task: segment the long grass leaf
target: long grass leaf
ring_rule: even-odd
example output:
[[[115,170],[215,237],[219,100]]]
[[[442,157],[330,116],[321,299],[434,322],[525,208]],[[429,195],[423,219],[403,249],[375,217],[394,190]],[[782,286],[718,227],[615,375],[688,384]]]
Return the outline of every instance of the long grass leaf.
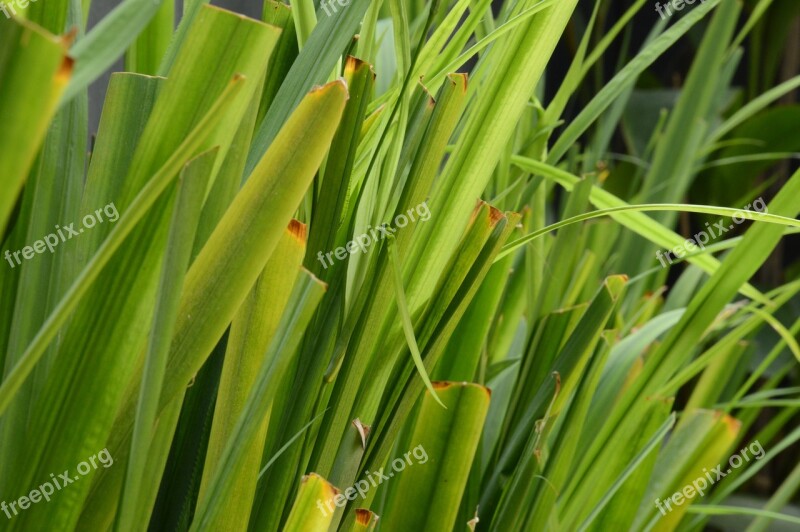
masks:
[[[167,162],[155,173],[127,209],[91,261],[84,269],[50,315],[15,366],[0,386],[0,414],[4,411],[16,392],[35,366],[58,331],[65,323],[84,295],[88,292],[99,275],[125,240],[176,176],[180,168],[191,156],[210,133],[214,124],[219,121],[236,93],[241,87],[243,79],[237,78],[229,84],[228,88],[221,94],[216,103],[206,114]]]

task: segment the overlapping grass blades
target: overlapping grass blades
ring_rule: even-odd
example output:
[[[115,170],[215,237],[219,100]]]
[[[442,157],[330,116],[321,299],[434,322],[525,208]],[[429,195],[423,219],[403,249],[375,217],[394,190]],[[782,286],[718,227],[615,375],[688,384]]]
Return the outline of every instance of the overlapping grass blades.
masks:
[[[120,219],[85,230],[75,241],[0,269],[0,344],[4,368],[0,395],[0,500],[16,503],[7,530],[407,530],[698,530],[721,514],[748,518],[751,530],[766,530],[776,521],[797,522],[786,511],[800,487],[796,466],[770,477],[775,489],[746,510],[729,497],[758,491],[753,479],[797,446],[798,269],[788,254],[782,263],[769,256],[799,229],[800,172],[789,172],[799,139],[787,124],[797,110],[776,105],[800,85],[796,73],[777,80],[777,62],[741,63],[776,45],[797,9],[767,1],[707,0],[667,22],[646,19],[647,1],[625,5],[618,20],[609,19],[615,0],[520,0],[495,3],[485,0],[353,1],[330,12],[317,2],[265,0],[260,22],[193,0],[174,29],[171,4],[127,0],[85,36],[80,29],[90,2],[38,2],[22,19],[0,19],[0,169],[9,184],[0,191],[1,251],[23,250],[51,231],[113,202]],[[699,251],[661,269],[655,247],[672,249],[712,217],[727,217],[761,194],[769,208]],[[766,453],[665,515],[655,506],[756,439]],[[686,82],[670,89],[670,108],[664,112],[641,93],[678,42],[692,50]],[[45,501],[23,508],[19,498],[57,472],[69,471],[104,448],[114,464],[94,469]],[[87,145],[87,86],[124,53],[128,72],[111,76],[96,142]],[[766,263],[785,278],[769,284],[756,276]],[[70,38],[53,37],[69,24],[79,28]],[[630,25],[652,25],[642,40]],[[569,69],[551,68],[554,55]]]

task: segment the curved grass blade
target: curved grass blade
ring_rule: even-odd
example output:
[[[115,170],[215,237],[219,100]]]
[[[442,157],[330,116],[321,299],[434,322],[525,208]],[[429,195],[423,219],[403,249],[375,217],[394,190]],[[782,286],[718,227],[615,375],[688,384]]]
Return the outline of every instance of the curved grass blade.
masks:
[[[668,249],[684,243],[685,239],[656,221],[640,213],[614,215],[615,220],[624,226]],[[554,181],[569,191],[573,189],[575,185],[581,181],[579,177],[551,165],[528,158],[513,156],[512,162],[526,170]],[[607,208],[628,205],[625,201],[594,185],[590,194],[590,201],[596,208]],[[720,266],[721,262],[712,256],[702,255],[691,259],[684,257],[688,261],[710,274],[714,273]],[[768,299],[759,291],[746,282],[739,291],[745,296],[769,305]]]
[[[272,465],[309,427],[322,418],[328,409],[325,409],[307,423],[280,448],[276,451],[272,457],[263,467],[260,471],[258,476],[259,480],[263,475]]]
[[[720,215],[734,218],[737,214],[746,213],[746,219],[781,225],[800,228],[800,220],[783,216],[731,208],[685,204],[641,204],[639,205],[630,205],[598,210],[574,216],[548,226],[522,237],[507,244],[496,258],[495,261],[515,251],[522,246],[548,233],[569,225],[592,219],[611,215],[618,212],[657,212],[661,211],[676,212],[688,212]]]
[[[762,517],[784,522],[800,525],[800,517],[790,515],[777,512],[768,511],[757,509],[732,506],[716,505],[702,505],[698,506],[692,506],[686,511],[689,513],[705,515],[742,515]]]
[[[389,254],[393,277],[393,281],[395,289],[395,295],[402,324],[407,343],[417,370],[425,385],[431,395],[442,407],[447,408],[437,395],[426,370],[414,334],[413,326],[407,305],[403,286],[402,271],[402,265],[398,256],[394,239],[390,237],[389,244]]]
[[[800,86],[800,76],[796,76],[769,90],[748,103],[723,122],[711,135],[706,141],[707,145],[711,146],[738,126],[771,104]]]

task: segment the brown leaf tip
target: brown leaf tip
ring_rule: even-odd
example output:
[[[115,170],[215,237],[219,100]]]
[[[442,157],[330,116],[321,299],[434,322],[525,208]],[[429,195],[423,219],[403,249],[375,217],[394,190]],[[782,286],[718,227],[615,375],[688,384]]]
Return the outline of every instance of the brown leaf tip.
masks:
[[[741,427],[741,421],[721,411],[715,411],[715,417],[721,418],[721,422],[725,424],[728,431],[734,434],[738,433],[738,432]]]
[[[505,217],[504,213],[500,210],[490,205],[490,222],[493,226],[495,224]]]
[[[304,245],[306,244],[307,238],[307,225],[293,218],[288,225],[287,230],[291,236]]]
[[[488,222],[490,226],[496,225],[501,219],[505,218],[505,214],[501,211],[483,200],[479,198],[472,213],[470,223],[474,222],[474,221],[482,210],[483,209],[488,207],[489,211],[489,215]]]
[[[355,518],[356,524],[367,527],[374,521],[378,521],[379,517],[371,511],[363,508],[359,508],[355,510]]]
[[[58,71],[55,76],[57,80],[65,82],[70,79],[74,68],[75,60],[67,54],[63,59]]]
[[[359,69],[359,68],[368,67],[373,76],[373,80],[375,79],[376,75],[372,64],[368,63],[368,62],[354,56],[348,55],[346,61],[345,66],[345,70],[349,72],[355,71]]]
[[[561,376],[559,372],[557,371],[553,371],[551,375],[554,378],[556,387],[556,394],[558,394],[560,390],[561,386]]]
[[[448,78],[451,83],[456,86],[460,86],[462,93],[466,93],[468,88],[468,73],[452,73],[448,74]]]

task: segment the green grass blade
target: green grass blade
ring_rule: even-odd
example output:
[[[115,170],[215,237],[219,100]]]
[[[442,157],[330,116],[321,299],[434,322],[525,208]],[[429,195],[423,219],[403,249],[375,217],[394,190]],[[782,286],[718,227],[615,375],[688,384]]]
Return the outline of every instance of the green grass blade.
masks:
[[[70,55],[75,59],[76,65],[75,72],[60,102],[65,103],[83,91],[120,57],[157,13],[163,1],[143,0],[125,0],[102,20],[83,38],[70,49]]]
[[[414,333],[413,326],[406,302],[402,276],[402,266],[394,242],[390,239],[389,248],[389,257],[391,266],[395,292],[395,298],[397,303],[403,329],[410,352],[418,372],[426,387],[431,395],[442,407],[447,408],[439,398],[430,380],[421,357]]]
[[[318,168],[340,119],[348,92],[343,82],[337,81],[311,92],[293,114],[248,181],[237,196],[189,271],[168,367],[168,375],[161,400],[162,406],[177,395],[191,379],[216,344],[265,265]],[[297,151],[298,146],[308,147],[302,153]]]
[[[119,248],[172,181],[185,161],[193,154],[209,134],[214,124],[221,118],[236,93],[241,87],[242,78],[230,83],[229,88],[222,93],[217,102],[207,113],[168,161],[154,174],[147,184],[131,203],[91,261],[84,269],[50,315],[28,347],[18,363],[0,386],[0,412],[4,411],[16,392],[35,366],[58,331],[66,322],[72,312]]]
[[[40,145],[44,140],[49,122],[56,110],[56,103],[72,71],[72,61],[66,57],[65,45],[62,41],[31,24],[20,20],[0,17],[0,114],[3,118],[3,126],[0,130],[0,173],[7,184],[0,188],[0,236],[4,234],[15,203],[31,168]],[[26,102],[39,102],[32,109]]]
[[[628,215],[617,215],[614,219],[622,225],[653,241],[666,249],[671,249],[685,243],[685,239],[651,218],[639,213],[632,213]],[[553,180],[570,191],[582,179],[567,172],[550,165],[529,158],[515,157],[511,161],[523,168]],[[627,203],[610,193],[595,186],[590,193],[590,200],[592,204],[601,209],[625,206]],[[713,273],[718,270],[720,263],[716,258],[705,255],[700,255],[691,259],[685,258],[691,263],[701,268],[708,273]],[[741,291],[746,297],[763,302],[767,302],[766,297],[749,284],[744,284]]]
[[[330,500],[339,495],[338,490],[320,476],[312,473],[303,478],[300,489],[284,528],[284,532],[324,532],[328,530],[332,520],[332,514],[323,513],[318,507],[318,502]]]
[[[772,511],[761,510],[757,509],[732,506],[716,505],[698,505],[688,508],[689,513],[704,515],[734,515],[751,516],[764,518],[793,524],[800,525],[800,517],[790,515]]]
[[[629,205],[597,210],[568,218],[522,237],[507,244],[497,258],[499,259],[515,251],[522,246],[546,234],[579,222],[611,215],[620,212],[690,212],[720,215],[733,218],[738,215],[752,220],[785,226],[800,228],[800,220],[788,217],[754,211],[743,211],[739,209],[709,206],[682,204],[643,204],[639,205]]]
[[[156,75],[162,58],[166,53],[173,35],[175,12],[175,0],[164,0],[148,24],[136,38],[128,49],[125,58],[125,70],[150,75]]]
[[[283,235],[255,286],[232,322],[214,410],[214,415],[198,498],[203,498],[238,418],[241,414],[261,367],[272,362],[265,355],[287,305],[305,253],[305,227],[294,219]],[[233,489],[224,494],[221,504],[227,509],[211,527],[217,529],[241,530],[247,528],[258,479],[257,472],[261,462],[269,419],[266,418],[247,450],[243,452],[242,464],[232,480]]]
[[[654,449],[661,444],[674,425],[676,420],[676,416],[673,412],[651,438],[647,443],[610,487],[606,493],[580,525],[577,531],[582,532],[589,529],[589,527],[627,480]]]
[[[166,254],[159,284],[160,292],[154,313],[153,326],[150,335],[132,440],[132,448],[127,465],[127,475],[115,526],[116,530],[128,531],[145,529],[145,520],[141,517],[147,514],[141,502],[143,497],[143,481],[156,423],[159,396],[164,377],[170,342],[175,325],[183,281],[190,262],[192,246],[208,182],[211,176],[218,150],[215,148],[198,156],[185,166],[179,179],[178,192],[172,216]],[[148,492],[155,487],[146,485]]]
[[[353,0],[347,8],[341,10],[329,17],[325,17],[318,23],[280,88],[253,140],[244,175],[249,176],[263,156],[290,115],[299,104],[304,95],[316,84],[323,83],[333,70],[346,45],[357,31],[360,22],[369,4],[369,0]]]
[[[246,403],[230,436],[204,496],[199,501],[190,531],[207,530],[209,525],[225,515],[227,511],[224,494],[232,489],[236,474],[272,403],[277,388],[276,384],[286,375],[286,370],[298,348],[303,335],[325,291],[326,286],[307,272],[303,272],[294,289],[287,307],[290,312],[285,313],[270,345],[266,358],[270,363],[262,366],[247,399]],[[319,511],[314,507],[314,514],[320,516]],[[287,530],[292,521],[290,516]],[[254,476],[258,473],[252,470]]]
[[[387,471],[395,470],[392,495],[381,519],[381,529],[389,531],[422,530],[451,530],[455,528],[459,505],[479,443],[485,418],[488,411],[491,393],[488,388],[476,384],[440,382],[435,386],[440,395],[425,394],[410,439],[411,445],[404,457],[397,457]],[[399,471],[394,465],[399,461],[408,463]]]

